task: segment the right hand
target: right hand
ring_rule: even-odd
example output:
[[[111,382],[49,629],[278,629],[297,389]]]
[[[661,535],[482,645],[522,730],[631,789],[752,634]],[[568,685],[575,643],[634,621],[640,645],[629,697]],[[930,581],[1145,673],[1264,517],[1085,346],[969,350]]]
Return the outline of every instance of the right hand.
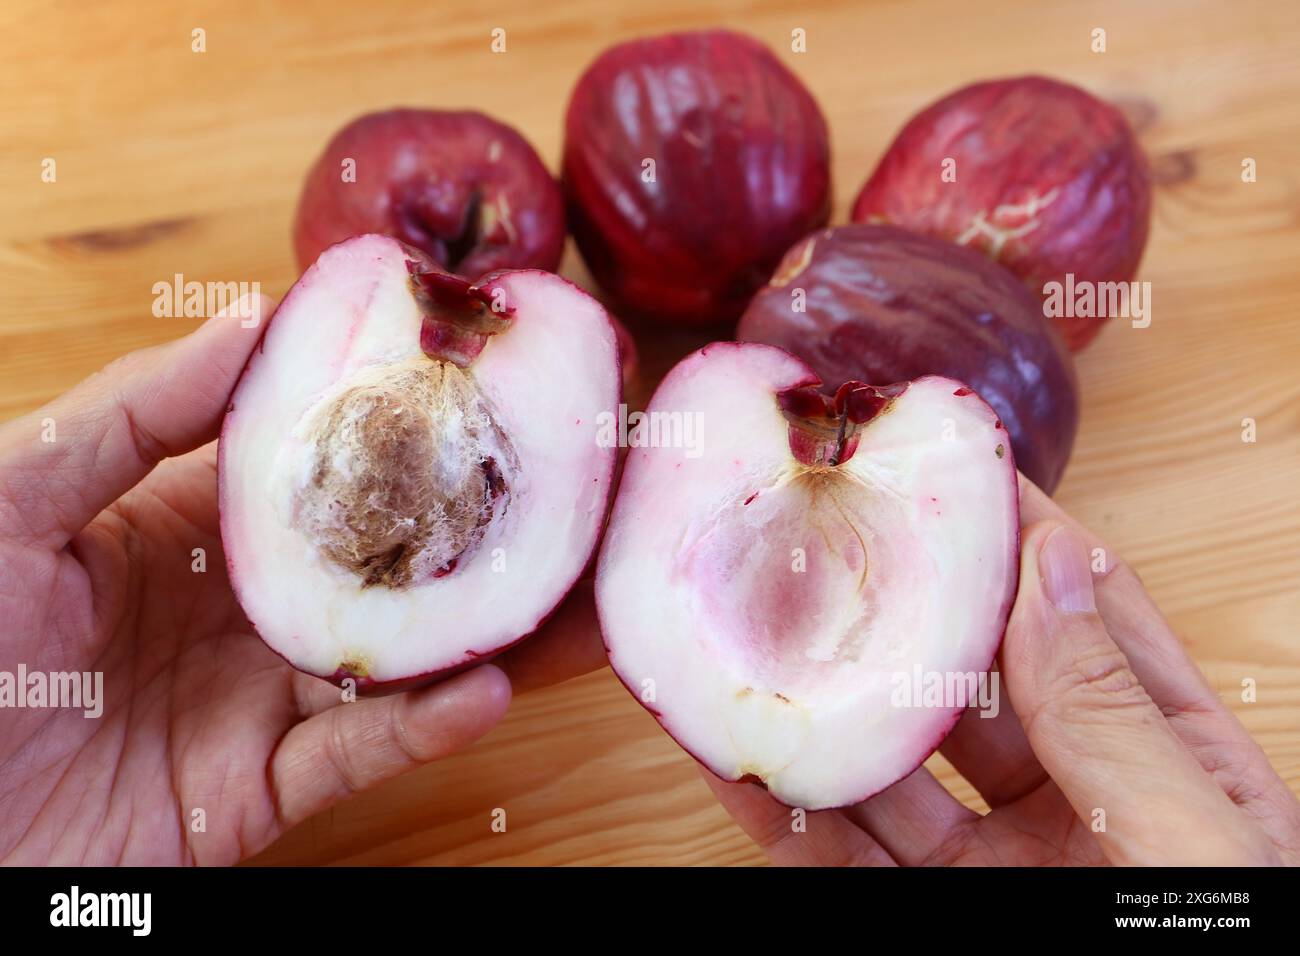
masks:
[[[939,750],[985,799],[992,811],[982,816],[957,801],[924,767],[864,802],[844,809],[807,814],[805,832],[793,832],[791,812],[756,785],[725,782],[705,771],[706,778],[725,808],[777,864],[956,865],[1300,865],[1300,803],[1193,663],[1134,573],[1028,480],[1021,478],[1022,544],[1020,585],[998,660],[1007,698],[994,719],[968,710]],[[1104,556],[1105,571],[1092,573],[1091,554]]]

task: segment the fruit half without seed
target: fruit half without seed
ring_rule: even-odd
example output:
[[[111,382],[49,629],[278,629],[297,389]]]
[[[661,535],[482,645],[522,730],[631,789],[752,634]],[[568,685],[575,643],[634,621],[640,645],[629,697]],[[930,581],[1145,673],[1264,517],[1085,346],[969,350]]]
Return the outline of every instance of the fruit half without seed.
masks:
[[[723,779],[760,781],[778,800],[810,810],[847,805],[870,796],[910,773],[933,752],[965,708],[962,701],[903,698],[904,685],[933,674],[975,679],[988,671],[1002,636],[1018,579],[1018,481],[1007,434],[988,405],[962,383],[933,375],[884,388],[848,382],[831,398],[816,391],[819,381],[806,364],[778,347],[717,342],[687,357],[668,374],[649,404],[647,415],[696,415],[694,447],[633,447],[600,554],[595,594],[611,665],[628,688],[684,748]]]
[[[230,578],[244,610],[265,642],[298,669],[336,681],[353,678],[362,689],[389,689],[416,684],[484,659],[532,632],[559,603],[590,561],[606,511],[617,450],[596,443],[598,416],[616,409],[621,394],[617,339],[608,317],[595,301],[565,280],[541,271],[506,271],[471,282],[444,272],[424,254],[387,237],[367,235],[332,246],[305,273],[277,309],[232,398],[219,445],[221,525]]]

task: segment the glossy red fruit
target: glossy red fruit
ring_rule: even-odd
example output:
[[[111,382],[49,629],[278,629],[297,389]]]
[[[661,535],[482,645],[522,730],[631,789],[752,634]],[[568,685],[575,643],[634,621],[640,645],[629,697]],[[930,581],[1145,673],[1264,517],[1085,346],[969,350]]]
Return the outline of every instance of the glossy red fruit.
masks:
[[[790,250],[768,285],[754,297],[738,326],[737,339],[780,346],[804,359],[826,384],[857,380],[876,383],[906,381],[933,373],[966,382],[994,409],[1009,432],[1018,466],[1034,482],[1049,492],[1057,486],[1069,457],[1077,427],[1078,393],[1072,358],[1032,294],[1009,273],[979,254],[944,241],[889,226],[847,225],[812,234]]]
[[[1067,273],[1077,282],[1121,282],[1134,278],[1147,239],[1150,215],[1150,178],[1146,159],[1121,111],[1074,86],[1036,75],[974,84],[950,94],[919,113],[901,131],[858,196],[851,217],[856,222],[888,222],[979,249],[1007,267],[1040,296],[1048,282],[1064,282]],[[1057,320],[1068,346],[1076,351],[1093,339],[1106,319],[1065,317]]]
[[[403,109],[364,115],[338,131],[307,175],[294,227],[294,248],[300,268],[305,269],[329,246],[359,234],[387,234],[425,252],[444,268],[469,279],[502,268],[536,268],[554,272],[560,263],[565,235],[563,202],[559,187],[531,146],[516,130],[480,113]]]
[[[568,107],[562,175],[571,229],[590,270],[620,310],[689,325],[735,319],[793,241],[828,221],[831,196],[827,126],[813,97],[767,48],[747,37],[723,30],[639,39],[607,50],[582,75]]]

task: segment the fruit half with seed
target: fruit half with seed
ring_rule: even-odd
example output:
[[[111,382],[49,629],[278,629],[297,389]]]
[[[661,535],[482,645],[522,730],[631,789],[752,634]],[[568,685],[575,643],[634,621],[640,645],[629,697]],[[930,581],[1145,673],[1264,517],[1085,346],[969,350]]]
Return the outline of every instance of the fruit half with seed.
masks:
[[[716,343],[685,358],[663,381],[646,410],[643,427],[659,419],[659,447],[632,447],[602,547],[596,585],[598,609],[611,665],[629,689],[685,749],[723,779],[760,781],[781,802],[814,810],[863,800],[910,773],[936,748],[965,708],[963,699],[899,696],[915,675],[950,675],[957,690],[989,669],[1002,635],[1018,579],[1018,483],[1008,436],[989,407],[960,381],[932,376],[883,387],[849,382],[827,397],[809,366],[780,348],[750,343]],[[684,448],[662,440],[686,416],[696,416]]]
[[[617,339],[606,313],[592,298],[558,276],[536,271],[500,272],[470,282],[441,271],[428,257],[392,239],[371,234],[333,246],[309,269],[279,305],[233,396],[219,443],[221,527],[231,581],[248,617],[268,645],[300,670],[337,681],[352,677],[364,689],[408,685],[481,660],[534,631],[588,565],[605,514],[617,449],[596,443],[598,415],[613,414],[621,398]]]
[[[555,272],[562,256],[565,234],[563,199],[558,185],[529,143],[516,130],[481,113],[412,109],[396,109],[357,117],[334,136],[307,176],[294,224],[294,244],[299,267],[305,270],[327,247],[354,236],[371,233],[388,234],[428,254],[441,268],[469,278],[503,268],[536,268]]]

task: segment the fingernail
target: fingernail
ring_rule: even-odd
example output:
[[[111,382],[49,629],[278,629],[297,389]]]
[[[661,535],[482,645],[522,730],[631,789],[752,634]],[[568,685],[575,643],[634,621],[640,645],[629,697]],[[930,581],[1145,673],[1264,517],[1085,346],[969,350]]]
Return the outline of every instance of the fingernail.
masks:
[[[1096,610],[1092,578],[1087,551],[1081,538],[1066,526],[1060,526],[1050,534],[1039,551],[1039,569],[1045,592],[1052,605],[1064,614],[1090,613]]]

